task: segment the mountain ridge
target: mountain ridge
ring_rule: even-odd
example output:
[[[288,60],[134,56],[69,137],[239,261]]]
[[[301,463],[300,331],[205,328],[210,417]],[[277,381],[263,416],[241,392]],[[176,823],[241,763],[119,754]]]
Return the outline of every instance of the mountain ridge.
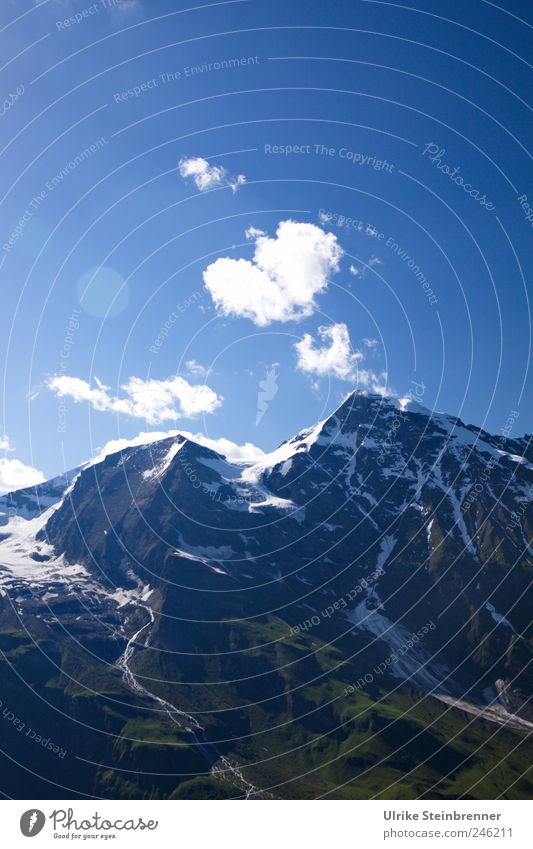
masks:
[[[113,720],[121,755],[132,765],[137,757],[127,729],[134,720],[148,737],[141,747],[145,765],[152,763],[157,734],[177,735],[185,749],[189,781],[209,798],[231,784],[241,792],[270,793],[279,780],[297,783],[297,795],[318,795],[337,780],[331,775],[307,784],[283,753],[302,740],[310,753],[326,733],[337,757],[344,757],[343,775],[357,795],[358,760],[341,754],[355,732],[365,770],[384,779],[364,731],[340,731],[354,705],[376,724],[377,747],[391,746],[387,769],[398,769],[393,747],[421,727],[394,720],[392,738],[383,723],[383,704],[435,719],[437,730],[425,733],[431,750],[439,737],[453,763],[457,752],[445,739],[449,710],[455,724],[482,736],[486,725],[525,740],[531,729],[533,635],[528,601],[533,571],[532,526],[533,465],[515,449],[521,444],[488,434],[450,417],[401,408],[401,401],[352,392],[331,416],[303,430],[260,458],[232,459],[181,434],[123,448],[39,491],[41,501],[61,496],[28,511],[28,493],[10,494],[11,514],[4,513],[0,554],[0,629],[35,631],[45,643],[56,640],[65,703],[73,710],[71,691],[90,694],[92,721],[101,727],[111,692],[120,692],[120,709],[137,718]],[[411,756],[421,789],[438,780],[443,794],[456,792],[460,775],[447,779],[436,757],[434,771],[426,774]],[[276,764],[265,768],[258,742],[268,728],[288,729],[272,732]],[[175,792],[145,776],[133,792]],[[207,763],[209,777],[203,791],[194,782]],[[102,762],[118,765],[114,754],[103,747]],[[96,770],[91,780],[103,787],[104,772]],[[102,683],[87,690],[86,675]],[[129,792],[112,766],[113,781]]]

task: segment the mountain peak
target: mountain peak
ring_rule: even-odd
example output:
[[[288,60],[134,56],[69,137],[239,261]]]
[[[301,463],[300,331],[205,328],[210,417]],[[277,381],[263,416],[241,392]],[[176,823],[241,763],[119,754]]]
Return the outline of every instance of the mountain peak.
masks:
[[[367,419],[370,415],[373,420],[384,415],[388,416],[395,412],[423,415],[429,418],[441,417],[442,414],[431,410],[423,406],[412,393],[402,396],[385,395],[358,389],[351,391],[333,413],[324,420],[323,424],[326,426],[331,423],[342,427],[345,422],[352,421],[354,415],[363,414]]]

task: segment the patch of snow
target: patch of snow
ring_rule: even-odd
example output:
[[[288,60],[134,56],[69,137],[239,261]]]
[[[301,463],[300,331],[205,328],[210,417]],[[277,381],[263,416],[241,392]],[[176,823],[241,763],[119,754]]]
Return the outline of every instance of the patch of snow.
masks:
[[[411,396],[395,399],[395,406],[403,412],[417,413],[432,418],[435,414],[435,413],[417,402],[415,402]]]
[[[168,450],[160,462],[151,469],[144,471],[142,475],[144,479],[149,479],[161,477],[171,464],[173,459],[186,443],[185,441],[179,442],[177,439]]]
[[[433,526],[434,520],[434,518],[431,518],[427,524],[426,527],[426,533],[428,546],[431,550],[431,531]]]
[[[443,666],[436,664],[430,664],[430,657],[419,644],[406,651],[405,646],[409,644],[412,634],[402,625],[392,622],[378,610],[367,609],[368,598],[361,601],[355,609],[346,614],[349,621],[357,627],[367,631],[384,642],[396,660],[387,668],[391,675],[400,680],[409,680],[427,691],[431,691],[438,687],[442,691],[446,692],[446,688],[441,683],[447,673]]]
[[[231,546],[226,545],[220,546],[193,546],[184,542],[183,538],[180,538],[180,548],[184,551],[197,557],[208,559],[220,560],[221,561],[230,559],[236,557],[236,553]]]
[[[255,462],[242,472],[242,480],[252,483],[257,483],[264,473],[271,470],[277,465],[282,464],[293,458],[303,449],[308,450],[318,440],[325,421],[321,421],[308,430],[302,431],[293,438],[285,442],[272,452],[263,455],[260,460]]]
[[[498,624],[502,624],[506,626],[511,629],[513,633],[517,633],[513,626],[507,618],[501,614],[497,612],[493,604],[486,602],[485,607],[489,612],[493,620]]]
[[[203,465],[211,469],[224,480],[230,482],[235,481],[240,479],[242,474],[242,467],[236,464],[229,462],[223,458],[200,458],[199,462]]]
[[[441,463],[443,454],[445,449],[443,449],[435,461],[433,469],[435,479],[438,485],[447,496],[451,504],[455,523],[453,527],[457,527],[460,533],[466,549],[471,554],[477,559],[477,551],[468,533],[464,519],[463,511],[461,509],[461,503],[456,494],[453,486],[445,484],[443,479]]]

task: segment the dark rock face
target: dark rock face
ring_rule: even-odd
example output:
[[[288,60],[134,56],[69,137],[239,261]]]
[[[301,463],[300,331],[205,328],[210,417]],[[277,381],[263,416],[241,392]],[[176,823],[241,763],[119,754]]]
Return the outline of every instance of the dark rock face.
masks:
[[[299,434],[256,463],[232,463],[218,453],[180,436],[126,449],[59,480],[4,497],[5,539],[0,545],[0,563],[6,562],[5,618],[15,588],[20,610],[43,630],[43,599],[46,589],[55,594],[47,627],[55,630],[65,653],[74,633],[80,647],[80,668],[91,644],[91,666],[106,661],[105,673],[131,705],[132,689],[114,666],[134,632],[142,630],[130,667],[149,693],[133,690],[133,712],[145,710],[150,694],[198,719],[204,744],[216,739],[249,741],[229,745],[227,753],[250,763],[258,761],[257,735],[290,722],[286,738],[273,737],[282,752],[297,740],[327,734],[336,748],[345,746],[347,731],[342,731],[348,699],[406,699],[462,705],[476,712],[492,704],[491,723],[513,713],[513,735],[527,729],[531,714],[526,704],[533,690],[530,586],[533,573],[533,467],[530,440],[496,437],[453,418],[372,395],[353,393],[329,419]],[[291,775],[291,764],[280,753],[277,767],[249,768],[261,785]],[[340,778],[330,770],[320,779],[296,782],[295,796],[311,797]],[[9,519],[17,510],[26,519],[40,517],[33,534],[19,539]],[[371,719],[383,744],[395,748],[394,733],[378,714]],[[209,782],[220,783],[219,746],[210,755],[216,768],[201,793],[217,796]],[[33,562],[33,591],[17,565],[26,557]],[[342,768],[349,773],[374,756],[367,754]],[[397,727],[397,741],[413,729]],[[95,706],[95,723],[106,696]],[[159,792],[169,794],[168,781]]]

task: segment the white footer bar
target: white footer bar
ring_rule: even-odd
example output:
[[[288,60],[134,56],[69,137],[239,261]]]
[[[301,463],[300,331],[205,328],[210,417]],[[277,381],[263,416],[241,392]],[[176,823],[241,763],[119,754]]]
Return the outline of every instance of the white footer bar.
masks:
[[[35,837],[35,847],[69,845],[153,846],[162,849],[172,846],[194,849],[331,849],[389,847],[413,849],[431,846],[482,849],[499,846],[514,849],[531,849],[533,845],[533,803],[529,801],[403,801],[399,802],[357,801],[81,801],[9,801],[2,802],[2,844],[7,847],[28,846],[28,838]]]

